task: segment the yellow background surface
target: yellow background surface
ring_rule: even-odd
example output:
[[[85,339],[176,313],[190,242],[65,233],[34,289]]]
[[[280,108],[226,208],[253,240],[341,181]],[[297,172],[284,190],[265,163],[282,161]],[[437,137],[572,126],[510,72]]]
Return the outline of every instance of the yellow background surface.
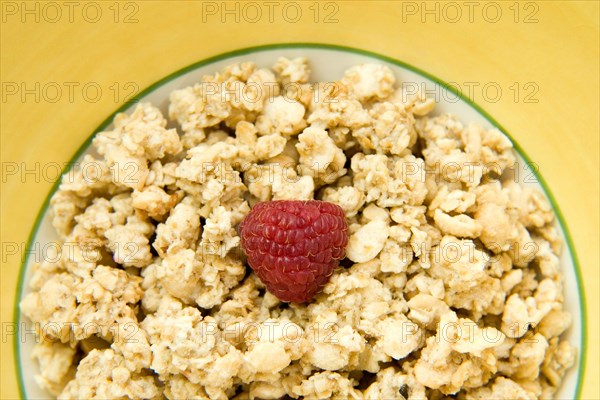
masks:
[[[37,214],[57,174],[47,165],[67,162],[92,131],[125,100],[133,87],[140,91],[170,73],[205,58],[244,47],[287,42],[317,42],[356,47],[402,60],[445,80],[474,87],[470,97],[501,123],[537,164],[561,208],[572,236],[582,269],[588,306],[588,332],[587,367],[582,399],[599,399],[599,354],[597,337],[599,316],[599,71],[599,9],[597,1],[573,2],[548,1],[534,2],[473,2],[471,7],[457,1],[458,9],[441,2],[297,1],[293,7],[277,0],[270,6],[260,0],[261,17],[243,3],[229,2],[225,14],[222,2],[157,1],[95,2],[92,8],[77,0],[70,5],[57,1],[61,14],[44,2],[2,2],[1,40],[1,155],[3,167],[1,198],[2,269],[1,282],[2,361],[0,374],[2,399],[18,398],[11,337],[6,336],[5,327],[12,322],[15,292],[21,256],[5,246],[15,243],[24,246]],[[498,100],[481,90],[488,83],[501,86],[502,94]],[[6,172],[14,165],[39,172],[11,175]],[[83,93],[84,85],[100,87],[102,94],[95,102],[93,90]],[[40,84],[40,99],[21,90],[35,88],[36,82]],[[50,90],[57,84],[63,89],[60,97]],[[299,8],[303,14],[298,19],[295,11]],[[74,87],[71,99],[68,87]]]

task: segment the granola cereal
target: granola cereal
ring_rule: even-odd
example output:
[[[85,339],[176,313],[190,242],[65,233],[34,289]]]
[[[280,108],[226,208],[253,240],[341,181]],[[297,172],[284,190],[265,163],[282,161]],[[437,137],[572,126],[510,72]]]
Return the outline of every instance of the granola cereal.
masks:
[[[21,310],[38,328],[39,342],[32,353],[41,370],[35,381],[58,399],[98,398],[169,399],[329,399],[550,399],[577,358],[577,350],[561,337],[571,324],[571,315],[564,309],[563,278],[559,266],[560,246],[553,211],[542,194],[508,179],[516,161],[511,142],[500,131],[462,122],[451,114],[433,114],[435,102],[421,94],[405,96],[389,66],[372,63],[353,66],[336,82],[309,83],[310,69],[307,58],[280,58],[269,70],[248,62],[234,64],[170,95],[167,115],[149,103],[137,104],[131,113],[116,115],[112,129],[98,134],[92,142],[97,156],[86,155],[77,169],[64,176],[51,202],[53,224],[63,242],[56,256],[33,266],[29,293],[20,303]],[[336,203],[344,210],[350,228],[345,260],[315,300],[307,304],[283,303],[270,293],[246,265],[236,228],[256,202],[283,199],[317,199]]]

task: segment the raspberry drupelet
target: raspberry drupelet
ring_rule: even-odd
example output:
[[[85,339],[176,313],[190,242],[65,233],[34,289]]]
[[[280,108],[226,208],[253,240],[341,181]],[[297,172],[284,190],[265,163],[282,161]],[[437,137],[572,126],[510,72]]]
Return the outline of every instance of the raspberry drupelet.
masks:
[[[326,284],[344,256],[348,238],[347,232],[348,228],[344,212],[337,204],[315,200],[302,201],[296,200],[280,200],[256,204],[240,225],[241,242],[248,259],[248,263],[270,292],[283,301],[300,303],[310,301]]]

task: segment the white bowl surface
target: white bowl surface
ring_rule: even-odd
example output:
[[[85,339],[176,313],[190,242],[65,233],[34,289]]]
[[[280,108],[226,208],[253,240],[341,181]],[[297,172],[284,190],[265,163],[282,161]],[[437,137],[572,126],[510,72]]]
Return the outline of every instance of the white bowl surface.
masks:
[[[398,80],[411,90],[424,86],[438,102],[435,114],[447,112],[454,114],[464,123],[475,122],[487,128],[495,126],[493,122],[475,107],[431,79],[412,68],[384,57],[378,58],[373,54],[341,48],[314,46],[306,46],[275,46],[268,48],[247,49],[218,57],[208,63],[202,62],[171,79],[167,78],[138,99],[160,107],[166,116],[169,93],[176,89],[191,85],[199,81],[202,75],[213,73],[232,63],[244,61],[253,61],[260,67],[268,67],[273,65],[278,57],[284,56],[289,58],[303,56],[308,58],[312,70],[311,81],[333,81],[339,79],[348,67],[367,62],[376,62],[388,65],[394,72]],[[567,243],[564,228],[560,221],[556,223],[565,244],[561,258],[561,266],[565,279],[565,307],[573,316],[573,326],[564,334],[564,338],[579,349],[579,358],[582,351],[582,307],[575,262],[572,250]],[[26,331],[32,327],[28,319],[18,312],[20,332],[16,337],[17,354],[22,383],[22,394],[25,399],[49,399],[49,394],[39,388],[34,379],[34,375],[39,373],[39,366],[30,358],[35,341],[34,336]],[[49,210],[46,206],[41,212],[38,228],[33,234],[32,248],[43,249],[46,244],[57,241],[58,237],[52,226]],[[576,394],[581,366],[578,361],[576,366],[569,370],[560,389],[556,395],[556,399],[574,399]],[[523,154],[518,154],[518,162],[520,169],[519,182],[527,186],[539,188],[548,198],[548,194],[532,172]],[[31,266],[36,262],[35,257],[27,257],[22,275],[19,300],[30,291],[27,284],[31,276]],[[78,153],[80,158],[89,152],[89,147]],[[126,110],[118,110],[128,112],[135,105],[130,105]]]

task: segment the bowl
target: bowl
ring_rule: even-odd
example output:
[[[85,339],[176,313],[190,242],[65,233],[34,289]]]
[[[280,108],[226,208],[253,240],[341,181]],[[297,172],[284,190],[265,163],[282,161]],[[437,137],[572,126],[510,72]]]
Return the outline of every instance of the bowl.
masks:
[[[111,128],[112,120],[116,113],[130,111],[137,101],[149,102],[159,107],[166,116],[169,95],[172,90],[192,85],[200,80],[202,75],[213,73],[232,63],[244,61],[253,61],[260,67],[272,66],[279,57],[284,56],[290,58],[303,56],[308,58],[312,69],[311,81],[332,81],[340,78],[348,67],[367,62],[381,63],[390,67],[400,83],[408,90],[426,89],[428,95],[436,100],[437,104],[434,114],[449,112],[455,115],[463,122],[477,122],[485,128],[496,127],[510,138],[517,154],[519,180],[522,185],[538,189],[546,196],[553,208],[557,218],[557,229],[565,245],[560,260],[561,267],[565,278],[564,287],[565,300],[564,308],[573,315],[573,323],[563,337],[579,349],[579,362],[567,372],[556,398],[578,398],[581,386],[585,345],[585,312],[581,289],[581,275],[569,234],[559,209],[544,181],[524,151],[502,126],[480,107],[469,100],[453,87],[424,71],[397,60],[367,51],[345,47],[317,44],[283,44],[248,48],[226,53],[195,63],[164,78],[149,87],[105,119],[81,146],[68,165],[79,160],[86,154],[91,153],[91,141],[95,133]],[[36,340],[32,332],[32,324],[19,311],[18,304],[29,291],[27,284],[31,276],[32,266],[40,254],[59,238],[53,229],[48,202],[59,186],[57,181],[47,196],[30,234],[27,248],[37,250],[28,255],[21,266],[18,285],[15,314],[18,330],[14,340],[17,367],[21,396],[26,399],[49,398],[49,394],[39,388],[33,376],[39,372],[39,366],[32,360],[31,353]]]

